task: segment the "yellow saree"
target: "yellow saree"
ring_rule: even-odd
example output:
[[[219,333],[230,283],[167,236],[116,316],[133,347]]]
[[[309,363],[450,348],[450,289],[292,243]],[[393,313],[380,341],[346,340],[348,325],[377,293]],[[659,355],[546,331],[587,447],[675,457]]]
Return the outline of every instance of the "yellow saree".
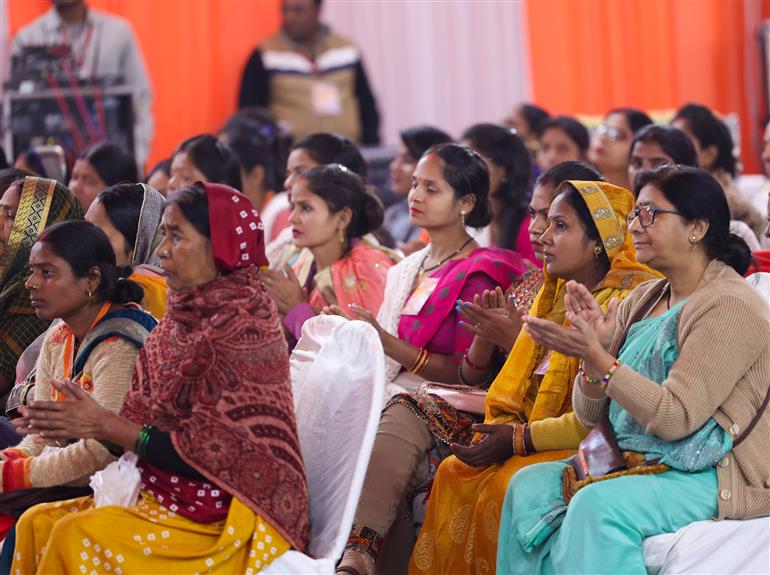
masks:
[[[201,573],[257,573],[290,548],[289,544],[274,528],[237,499],[233,498],[226,520],[210,523],[199,523],[175,513],[162,505],[148,492],[142,491],[136,505],[130,508],[113,506],[94,509],[92,497],[36,505],[24,514],[17,525],[16,545],[12,573],[81,573],[115,575],[123,573],[159,573],[178,574]]]
[[[485,468],[470,467],[453,456],[441,462],[432,486],[426,516],[410,562],[409,574],[487,574],[495,571],[500,510],[510,479],[519,469],[532,464],[563,459],[572,455],[584,431],[572,415],[571,397],[572,385],[578,371],[578,359],[543,349],[522,329],[505,364],[490,388],[485,404],[485,423],[531,423],[534,447],[541,449],[541,444],[556,450],[539,452],[526,457],[515,456],[504,462]],[[613,298],[623,299],[640,283],[658,277],[656,273],[636,261],[635,252],[626,228],[626,216],[634,207],[634,198],[628,190],[602,182],[573,182],[563,184],[575,187],[589,208],[610,261],[610,269],[604,278],[593,290],[594,297],[605,310]],[[546,273],[545,281],[532,306],[529,314],[561,324],[565,322],[565,282]]]

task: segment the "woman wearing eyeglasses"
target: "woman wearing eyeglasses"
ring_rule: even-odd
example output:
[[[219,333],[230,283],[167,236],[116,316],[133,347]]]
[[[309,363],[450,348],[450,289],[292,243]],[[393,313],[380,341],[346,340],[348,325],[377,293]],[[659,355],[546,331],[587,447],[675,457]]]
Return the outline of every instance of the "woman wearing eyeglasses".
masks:
[[[637,209],[631,213],[629,230],[640,261],[662,272],[665,278],[640,285],[627,299],[603,312],[590,293],[574,282],[568,283],[566,303],[569,327],[532,317],[525,319],[525,330],[540,344],[564,354],[581,358],[581,374],[576,378],[572,399],[575,415],[584,427],[592,428],[606,416],[626,466],[618,472],[578,481],[568,461],[543,463],[523,469],[510,483],[502,510],[497,559],[497,573],[646,573],[642,552],[643,538],[677,530],[695,521],[726,518],[741,519],[770,515],[770,488],[767,446],[770,441],[770,413],[766,410],[770,377],[770,326],[767,303],[742,277],[752,257],[744,241],[729,232],[730,215],[724,192],[714,177],[696,168],[666,166],[639,176]]]
[[[607,181],[630,190],[633,182],[629,182],[628,172],[629,160],[632,141],[636,132],[645,126],[653,123],[647,114],[634,108],[617,108],[607,113],[602,123],[593,130],[590,146],[588,152],[588,160],[592,163],[604,174]]]

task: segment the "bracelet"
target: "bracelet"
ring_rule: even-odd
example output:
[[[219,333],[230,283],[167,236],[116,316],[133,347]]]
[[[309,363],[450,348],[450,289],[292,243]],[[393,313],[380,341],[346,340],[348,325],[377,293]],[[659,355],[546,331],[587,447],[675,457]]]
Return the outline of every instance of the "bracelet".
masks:
[[[620,362],[616,357],[605,375],[601,380],[602,387],[606,387],[620,365]]]
[[[427,366],[430,360],[430,353],[424,348],[420,348],[417,356],[412,366],[408,371],[418,376]]]
[[[527,456],[528,452],[526,448],[525,437],[525,431],[527,427],[527,424],[513,424],[513,433],[512,437],[513,445],[513,455],[518,456]]]
[[[463,362],[458,363],[458,378],[461,384],[462,384],[469,387],[473,387],[473,385],[466,380],[465,377],[462,372]]]
[[[602,385],[602,380],[590,377],[586,373],[583,366],[583,362],[581,360],[578,370],[579,374],[584,382],[591,385]]]
[[[150,435],[153,429],[153,425],[144,424],[140,430],[135,443],[134,448],[134,452],[139,458],[144,459],[146,458],[146,451],[147,445],[149,441]]]
[[[479,371],[487,371],[491,363],[491,359],[486,365],[480,366],[471,361],[471,360],[467,351],[463,357],[463,361],[467,363],[472,370]]]

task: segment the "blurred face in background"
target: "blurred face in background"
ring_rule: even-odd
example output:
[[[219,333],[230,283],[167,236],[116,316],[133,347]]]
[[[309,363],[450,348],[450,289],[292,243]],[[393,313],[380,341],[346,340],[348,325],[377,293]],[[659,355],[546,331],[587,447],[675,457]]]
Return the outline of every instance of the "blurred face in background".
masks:
[[[593,131],[587,159],[599,168],[602,172],[607,173],[625,172],[628,168],[630,147],[633,139],[633,133],[624,115],[616,112],[607,116],[602,124]]]
[[[410,154],[405,145],[401,144],[400,150],[396,156],[391,162],[389,168],[389,181],[391,191],[400,198],[406,198],[411,187],[411,181],[418,161]]]
[[[576,142],[569,137],[563,130],[557,127],[552,127],[545,129],[540,139],[540,148],[537,153],[537,162],[543,172],[547,171],[553,167],[565,161],[572,160],[584,160],[582,151]]]
[[[298,43],[305,43],[312,39],[318,28],[319,23],[320,9],[315,0],[284,0],[282,7],[282,28],[289,38]]]
[[[75,195],[79,200],[84,210],[87,210],[96,198],[99,193],[108,187],[106,182],[101,178],[96,170],[90,162],[86,159],[78,159],[73,168],[71,178],[68,187]]]
[[[632,147],[628,170],[629,183],[633,186],[638,175],[644,171],[652,170],[663,165],[671,165],[675,164],[673,158],[666,154],[658,143],[653,141],[639,141]]]

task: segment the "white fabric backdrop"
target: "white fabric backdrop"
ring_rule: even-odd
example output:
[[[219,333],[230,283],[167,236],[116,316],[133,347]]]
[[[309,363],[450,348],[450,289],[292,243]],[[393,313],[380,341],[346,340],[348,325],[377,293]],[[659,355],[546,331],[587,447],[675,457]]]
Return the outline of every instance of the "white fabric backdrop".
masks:
[[[369,79],[378,101],[382,117],[381,134],[384,143],[396,144],[400,129],[419,124],[431,124],[446,130],[454,137],[458,137],[464,128],[478,121],[500,121],[514,104],[528,99],[530,95],[529,62],[523,4],[510,1],[458,0],[327,0],[323,4],[323,20],[336,31],[349,37],[360,46]]]

